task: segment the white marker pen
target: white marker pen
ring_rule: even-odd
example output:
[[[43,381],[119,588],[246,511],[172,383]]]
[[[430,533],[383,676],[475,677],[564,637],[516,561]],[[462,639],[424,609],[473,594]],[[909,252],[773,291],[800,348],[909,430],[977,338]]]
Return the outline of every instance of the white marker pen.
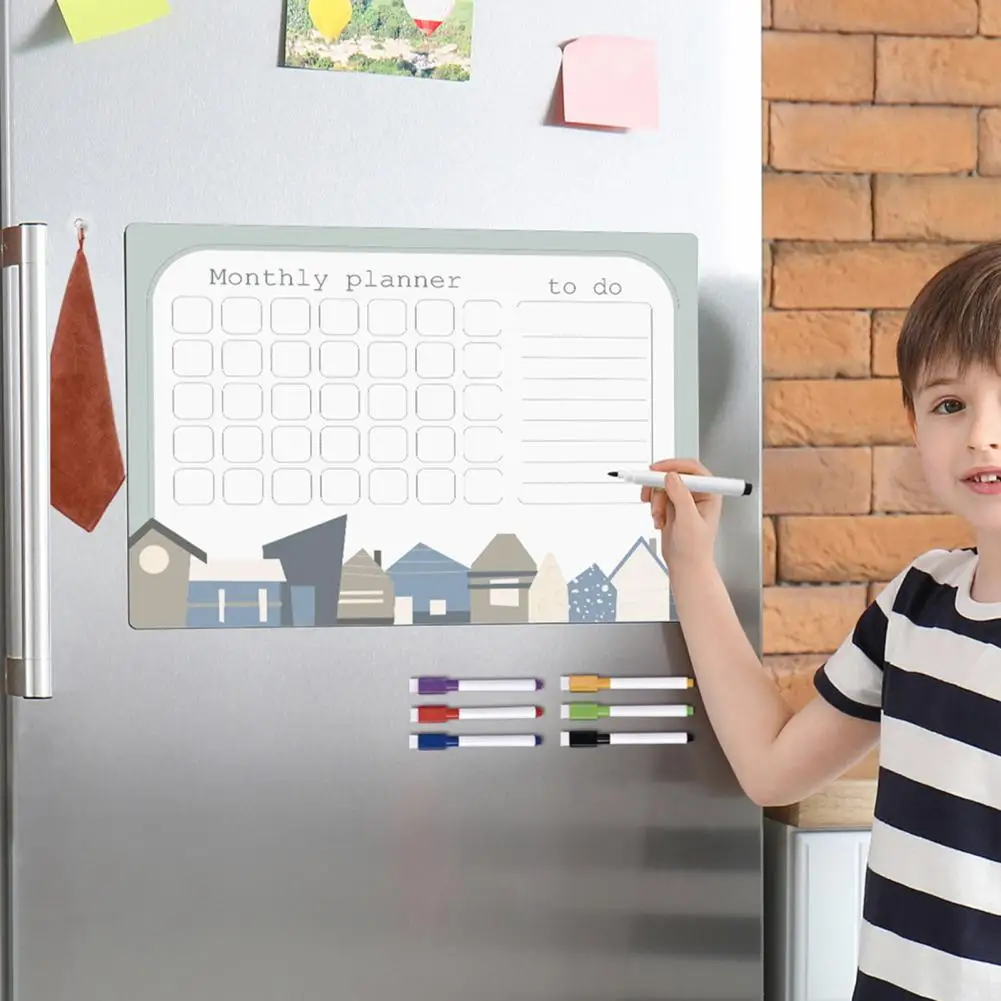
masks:
[[[409,734],[409,749],[423,751],[446,750],[452,748],[520,748],[535,747],[542,743],[541,735],[525,734],[487,735],[455,735],[446,733]]]
[[[543,709],[534,705],[520,706],[499,706],[453,707],[445,705],[425,705],[410,708],[410,722],[443,724],[453,721],[482,720],[533,719],[543,716]]]
[[[561,690],[579,693],[593,693],[605,690],[652,690],[685,689],[694,687],[694,681],[691,677],[677,676],[608,677],[593,675],[572,675],[560,677]]]
[[[680,473],[679,478],[691,491],[713,493],[729,496],[746,496],[752,493],[752,483],[740,479]],[[629,483],[663,489],[666,473],[647,470],[637,470],[633,471],[609,471],[608,476],[622,480]]]

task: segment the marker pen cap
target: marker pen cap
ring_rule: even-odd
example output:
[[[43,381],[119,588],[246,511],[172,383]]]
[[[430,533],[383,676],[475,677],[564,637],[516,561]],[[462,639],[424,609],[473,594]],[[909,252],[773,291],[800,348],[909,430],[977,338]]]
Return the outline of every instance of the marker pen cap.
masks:
[[[458,746],[458,737],[449,734],[439,733],[430,734],[410,735],[409,745],[411,749],[424,750],[442,750]]]
[[[435,676],[418,677],[410,680],[410,690],[412,694],[429,695],[441,695],[456,690],[457,686],[450,678]]]
[[[561,735],[561,746],[578,747],[596,747],[610,743],[609,734],[591,730],[577,730],[575,731],[564,731]]]
[[[589,692],[593,693],[610,687],[609,680],[593,675],[572,675],[561,677],[561,686],[564,691],[578,692],[583,693]]]
[[[603,706],[595,703],[585,702],[564,704],[561,708],[561,718],[582,721],[592,721],[603,718],[607,718],[610,714],[607,706]]]
[[[416,707],[411,712],[411,721],[416,722],[438,724],[445,723],[458,718],[458,711],[446,706],[429,706]]]

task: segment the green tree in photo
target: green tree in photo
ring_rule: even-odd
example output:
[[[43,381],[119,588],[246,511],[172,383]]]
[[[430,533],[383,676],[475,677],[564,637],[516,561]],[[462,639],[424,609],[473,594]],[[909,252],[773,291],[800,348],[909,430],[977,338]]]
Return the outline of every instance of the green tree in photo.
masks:
[[[313,27],[308,11],[308,0],[288,0],[286,11],[286,34],[299,35],[306,35]]]
[[[429,39],[416,26],[401,0],[352,0],[352,18],[337,41],[369,39],[373,41],[397,40],[405,42],[415,54],[427,52],[435,62],[435,51],[452,45],[457,56],[467,60],[471,57],[473,0],[458,0],[451,15]],[[301,51],[304,45],[312,45],[314,27],[309,12],[309,0],[286,0],[286,65],[313,68],[328,68],[393,75],[420,75],[445,80],[465,80],[469,78],[468,70],[446,62],[430,71],[419,71],[406,59],[373,59],[359,52],[351,56],[349,65],[333,64],[329,57],[318,55],[304,56]]]
[[[407,76],[413,75],[413,68],[407,63],[401,60],[391,59],[373,59],[361,53],[355,53],[348,58],[348,68],[352,71],[370,73],[380,75]]]
[[[336,68],[334,62],[327,56],[314,52],[308,52],[293,57],[289,64],[304,68],[327,70],[332,70]]]
[[[436,67],[431,74],[432,78],[442,80],[465,81],[470,78],[469,73],[462,67],[456,64],[445,64]]]

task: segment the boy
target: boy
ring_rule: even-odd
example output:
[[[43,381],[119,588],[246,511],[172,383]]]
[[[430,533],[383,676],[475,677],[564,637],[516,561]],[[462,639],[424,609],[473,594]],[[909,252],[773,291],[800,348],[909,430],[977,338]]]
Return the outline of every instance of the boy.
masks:
[[[1001,999],[1001,243],[979,247],[941,270],[920,292],[905,318],[897,349],[903,401],[928,486],[943,506],[970,522],[976,548],[926,551],[898,574],[863,613],[852,633],[815,674],[816,697],[798,713],[792,713],[764,672],[744,634],[714,563],[713,549],[722,503],[719,496],[689,493],[675,473],[709,473],[700,463],[685,459],[660,462],[651,468],[665,472],[665,491],[642,489],[661,539],[679,617],[708,716],[744,791],[760,806],[794,803],[829,784],[879,742],[880,767],[866,883],[854,1001],[984,1001]]]

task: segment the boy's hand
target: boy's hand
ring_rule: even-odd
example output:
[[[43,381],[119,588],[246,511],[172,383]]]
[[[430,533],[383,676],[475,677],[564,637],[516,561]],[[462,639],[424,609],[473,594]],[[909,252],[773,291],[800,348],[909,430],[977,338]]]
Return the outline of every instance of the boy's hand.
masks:
[[[684,562],[713,561],[714,544],[722,507],[722,495],[698,492],[693,494],[674,474],[681,473],[713,475],[704,465],[694,459],[670,459],[651,464],[651,470],[665,473],[665,491],[645,486],[641,488],[641,501],[650,504],[654,527],[661,532],[661,551],[668,568]]]

